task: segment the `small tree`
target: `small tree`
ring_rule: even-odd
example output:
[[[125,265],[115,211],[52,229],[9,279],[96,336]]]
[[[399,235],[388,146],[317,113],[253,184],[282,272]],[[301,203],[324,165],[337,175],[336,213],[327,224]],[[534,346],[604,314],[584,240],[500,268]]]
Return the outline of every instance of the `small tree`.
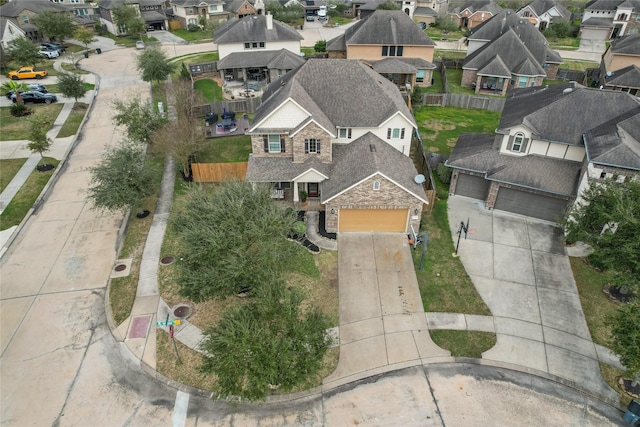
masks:
[[[143,33],[145,28],[145,23],[142,17],[138,15],[136,8],[126,5],[113,8],[111,12],[115,23],[118,27],[119,31],[124,32],[127,36],[137,35]]]
[[[73,20],[69,14],[47,10],[38,13],[34,19],[34,23],[38,27],[38,31],[50,39],[63,40],[69,37],[73,34],[75,26]]]
[[[138,70],[142,71],[142,80],[148,82],[155,81],[159,83],[167,78],[173,72],[174,65],[168,62],[165,53],[157,49],[148,49],[137,56]]]
[[[108,148],[97,165],[90,169],[91,174],[90,185],[88,192],[88,199],[92,201],[96,210],[117,211],[123,209],[133,209],[141,206],[141,201],[155,192],[155,183],[156,171],[145,159],[145,152],[142,146],[133,144],[121,143],[115,147]]]
[[[326,52],[326,47],[327,43],[326,40],[318,40],[314,45],[314,50],[317,52]]]
[[[41,116],[36,116],[30,120],[29,137],[30,142],[27,144],[27,148],[34,153],[39,153],[43,162],[42,166],[46,167],[47,166],[44,153],[48,152],[53,142],[47,135],[47,133],[51,127],[51,123]]]
[[[376,8],[376,10],[398,10],[400,9],[396,3],[392,2],[386,2],[379,4]]]
[[[80,42],[85,46],[85,50],[88,50],[88,44],[98,41],[97,40],[93,31],[84,27],[78,27],[73,34],[74,38]]]
[[[636,387],[640,382],[640,300],[636,300],[626,304],[621,305],[613,316],[608,319],[611,330],[611,349],[620,356],[620,361],[627,369],[627,373],[633,380],[633,386]]]
[[[140,144],[148,144],[151,140],[151,135],[166,123],[166,119],[156,112],[145,102],[136,99],[128,103],[118,100],[113,103],[113,107],[116,112],[112,119],[116,125],[125,127],[127,136],[130,141]]]
[[[12,41],[8,50],[8,53],[12,61],[22,64],[22,66],[30,65],[34,66],[43,60],[42,56],[38,53],[39,49],[37,45],[26,39],[21,37]]]
[[[26,84],[17,81],[9,80],[2,83],[2,90],[5,92],[13,91],[16,95],[16,103],[23,104],[24,102],[21,96],[20,92],[26,90]]]
[[[84,82],[81,76],[77,74],[69,73],[62,73],[57,76],[59,90],[65,98],[74,98],[77,103],[79,98],[84,96],[88,89],[84,86]]]

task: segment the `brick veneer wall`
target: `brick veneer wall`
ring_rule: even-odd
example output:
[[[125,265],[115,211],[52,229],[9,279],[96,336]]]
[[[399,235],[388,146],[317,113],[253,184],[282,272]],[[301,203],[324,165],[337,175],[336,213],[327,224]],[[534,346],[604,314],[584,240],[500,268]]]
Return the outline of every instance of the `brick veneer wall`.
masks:
[[[419,229],[421,216],[423,208],[423,202],[407,192],[399,188],[393,183],[380,176],[375,176],[359,184],[345,193],[333,199],[325,205],[326,211],[325,227],[328,232],[337,232],[340,209],[410,209],[410,217],[409,224],[413,226],[416,231]],[[380,190],[373,190],[373,184],[376,180],[380,182]],[[417,219],[414,219],[414,209],[418,209]],[[409,232],[411,226],[408,226],[406,232]],[[330,213],[333,208],[335,213]]]
[[[315,123],[311,123],[293,136],[293,161],[302,163],[311,157],[317,157],[317,155],[322,162],[331,162],[332,158],[331,143],[331,137]],[[313,153],[305,154],[305,139],[310,139],[315,138],[320,141],[320,154]]]
[[[260,157],[289,157],[293,158],[293,144],[292,139],[288,136],[284,135],[285,143],[285,152],[277,153],[265,153],[264,146],[264,135],[251,135],[252,150],[253,156]]]
[[[346,51],[329,51],[328,54],[328,58],[331,59],[345,59],[347,58]]]
[[[477,78],[477,70],[463,70],[461,84],[461,86],[466,87],[472,87],[472,84],[476,82]]]
[[[552,79],[556,79],[558,71],[560,67],[560,64],[548,64],[548,66],[545,70],[546,72],[547,78]]]

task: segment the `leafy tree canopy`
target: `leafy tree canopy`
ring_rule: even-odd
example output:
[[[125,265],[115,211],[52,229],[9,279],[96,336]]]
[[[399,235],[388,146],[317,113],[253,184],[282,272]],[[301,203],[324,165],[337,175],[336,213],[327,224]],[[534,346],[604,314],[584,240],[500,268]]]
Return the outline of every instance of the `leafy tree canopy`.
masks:
[[[158,82],[165,80],[172,72],[174,68],[174,64],[168,63],[165,53],[157,49],[147,49],[137,56],[137,60],[138,70],[142,71],[142,79],[147,82],[157,81]]]
[[[92,30],[84,27],[79,27],[74,31],[73,37],[84,45],[86,50],[88,49],[88,45],[96,41],[95,34]]]
[[[326,44],[327,44],[326,40],[318,40],[314,45],[314,50],[317,52],[326,52]]]
[[[63,40],[69,37],[73,34],[75,26],[70,14],[51,11],[41,11],[34,19],[34,21],[37,26],[40,33],[53,40]]]
[[[396,3],[392,2],[386,2],[379,4],[376,8],[376,10],[398,10],[400,9]]]
[[[65,98],[74,98],[77,103],[78,99],[84,96],[88,89],[84,86],[84,82],[81,76],[77,74],[73,73],[62,73],[57,76],[59,90]]]
[[[134,6],[123,5],[115,8],[111,11],[114,21],[120,31],[128,35],[135,35],[143,33],[145,30],[145,23],[142,17],[138,15],[138,12]]]
[[[44,162],[44,155],[50,148],[53,142],[47,135],[47,133],[51,127],[52,123],[45,118],[40,116],[36,116],[30,120],[29,135],[29,143],[27,143],[27,148],[34,153],[39,153]]]
[[[8,50],[8,53],[12,61],[22,64],[21,66],[35,65],[43,61],[43,57],[38,54],[39,47],[25,38],[20,37],[12,41]]]
[[[294,211],[274,202],[271,198],[271,188],[266,185],[253,185],[244,181],[229,181],[220,184],[217,188],[193,188],[186,197],[186,201],[174,218],[173,226],[184,249],[180,254],[179,273],[180,293],[196,302],[236,294],[244,290],[256,290],[266,283],[270,283],[280,277],[296,246],[286,239],[296,219]]]
[[[152,133],[161,127],[166,123],[165,119],[145,102],[138,99],[134,99],[128,103],[118,100],[113,103],[113,107],[116,113],[113,117],[113,121],[117,125],[125,127],[127,137],[133,142],[140,144],[146,144],[150,143]]]
[[[636,382],[640,381],[640,300],[636,300],[620,306],[617,311],[609,320],[609,325],[611,328],[611,349],[620,356],[621,363],[627,368],[627,372]]]
[[[304,11],[301,5],[297,3],[286,6],[281,5],[278,1],[271,1],[265,4],[265,10],[273,15],[274,19],[291,25],[298,23],[300,19],[303,15]]]

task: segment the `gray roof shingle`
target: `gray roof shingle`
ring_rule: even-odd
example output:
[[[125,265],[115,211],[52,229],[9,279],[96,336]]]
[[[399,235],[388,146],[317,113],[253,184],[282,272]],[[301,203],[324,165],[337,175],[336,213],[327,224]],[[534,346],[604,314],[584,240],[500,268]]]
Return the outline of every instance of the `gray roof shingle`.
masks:
[[[635,34],[626,36],[615,40],[611,42],[610,48],[612,53],[620,54],[633,55],[640,55],[640,32]]]
[[[252,41],[262,41],[266,42],[279,41],[298,41],[304,38],[293,28],[285,24],[274,19],[272,29],[267,29],[267,19],[265,15],[250,15],[239,19],[235,18],[230,20],[223,24],[214,31],[214,39],[215,43],[220,44],[236,43]]]
[[[398,60],[394,57],[390,57],[381,60],[373,62],[372,67],[376,72],[381,73],[392,73],[409,74],[413,74],[417,73],[417,68],[403,61]]]
[[[560,18],[568,21],[571,17],[571,12],[556,0],[534,0],[520,9],[528,6],[539,16],[540,16],[549,11],[555,7],[560,14]]]
[[[640,170],[640,112],[632,112],[625,115],[605,123],[586,133],[585,137],[587,157],[589,161],[597,164],[625,168],[635,170]]]
[[[261,50],[242,52],[233,52],[217,62],[217,70],[256,67],[261,67],[287,69],[292,69],[304,63],[304,59],[285,49],[275,51],[269,51]]]
[[[481,11],[492,13],[494,16],[504,10],[499,6],[492,0],[471,0],[466,3],[458,8],[454,9],[455,12],[462,12],[466,9],[468,9],[472,12],[483,12]]]
[[[626,67],[618,70],[613,73],[610,77],[605,77],[606,85],[610,85],[615,86],[629,88],[640,88],[640,67],[634,64]]]

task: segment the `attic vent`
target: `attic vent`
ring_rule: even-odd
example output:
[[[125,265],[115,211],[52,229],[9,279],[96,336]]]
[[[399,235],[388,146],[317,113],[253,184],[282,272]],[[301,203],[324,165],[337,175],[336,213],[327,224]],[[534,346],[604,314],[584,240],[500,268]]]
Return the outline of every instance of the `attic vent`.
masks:
[[[566,88],[563,90],[563,94],[567,94],[572,92],[573,90],[573,88]]]
[[[375,144],[370,144],[370,151],[372,152],[376,152],[376,148]]]

